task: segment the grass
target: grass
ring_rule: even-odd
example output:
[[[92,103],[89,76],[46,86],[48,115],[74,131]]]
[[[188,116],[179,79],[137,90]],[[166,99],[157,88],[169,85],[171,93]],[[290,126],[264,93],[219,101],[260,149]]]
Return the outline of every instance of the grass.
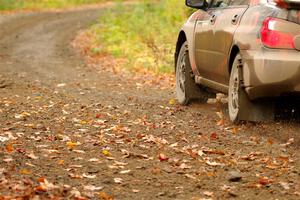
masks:
[[[106,0],[0,0],[0,10],[4,10],[27,9],[35,9],[54,8],[63,8],[68,7],[77,6],[85,4],[89,4],[102,2],[106,2]]]
[[[176,40],[180,29],[190,12],[191,11],[184,6],[184,1],[172,0],[145,0],[138,4],[130,6],[122,6],[120,3],[116,8],[109,10],[100,18],[99,22],[91,27],[90,32],[93,37],[93,44],[90,50],[92,53],[97,54],[108,53],[118,58],[126,58],[127,61],[126,66],[129,70],[135,70],[144,69],[152,71],[156,73],[172,73],[174,68],[173,65],[173,56],[175,49]]]

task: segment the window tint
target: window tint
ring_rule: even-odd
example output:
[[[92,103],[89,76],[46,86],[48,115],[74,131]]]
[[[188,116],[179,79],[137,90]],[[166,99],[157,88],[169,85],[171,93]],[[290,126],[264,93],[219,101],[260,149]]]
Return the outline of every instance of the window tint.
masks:
[[[224,7],[228,7],[231,0],[212,0],[211,5],[211,7],[215,8],[218,7],[223,8]]]
[[[230,6],[245,5],[249,5],[249,0],[231,0],[230,5]]]
[[[207,0],[207,3],[211,6],[209,7],[215,8],[220,7],[218,8],[222,8],[230,6],[247,5],[249,5],[249,1],[251,0]]]

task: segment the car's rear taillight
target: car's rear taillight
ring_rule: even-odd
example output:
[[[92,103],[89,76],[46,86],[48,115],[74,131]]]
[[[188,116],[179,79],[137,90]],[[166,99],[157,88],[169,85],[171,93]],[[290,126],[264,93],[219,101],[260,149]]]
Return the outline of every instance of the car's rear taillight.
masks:
[[[295,48],[294,39],[297,34],[293,33],[294,32],[289,32],[289,29],[285,29],[289,26],[290,22],[280,19],[269,17],[263,21],[263,25],[260,32],[261,34],[261,40],[263,44],[267,47],[272,48],[289,49],[293,49]]]

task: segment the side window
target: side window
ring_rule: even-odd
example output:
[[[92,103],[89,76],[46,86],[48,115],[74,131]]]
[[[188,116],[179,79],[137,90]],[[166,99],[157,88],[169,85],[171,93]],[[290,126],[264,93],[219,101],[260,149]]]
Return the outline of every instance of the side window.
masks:
[[[228,7],[230,3],[231,0],[212,0],[211,2],[211,6],[209,7],[214,8],[221,8]]]
[[[249,0],[231,0],[230,5],[231,6],[247,5],[249,5],[250,1],[249,3]]]

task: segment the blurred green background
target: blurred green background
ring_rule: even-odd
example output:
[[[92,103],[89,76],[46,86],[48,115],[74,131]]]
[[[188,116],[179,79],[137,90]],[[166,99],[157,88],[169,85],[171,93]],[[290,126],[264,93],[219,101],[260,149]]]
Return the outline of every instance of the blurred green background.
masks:
[[[33,9],[52,8],[63,8],[69,6],[76,6],[86,4],[96,3],[103,2],[108,2],[104,0],[0,0],[0,10],[4,10],[21,9]]]
[[[125,58],[126,62],[125,67],[130,70],[145,69],[157,73],[172,73],[174,68],[173,65],[173,58],[177,36],[181,26],[190,14],[191,10],[186,7],[184,0],[144,0],[136,1],[138,4],[128,5],[124,5],[122,0],[117,0],[117,4],[111,8],[107,9],[97,22],[87,31],[92,41],[90,53],[95,55],[100,54],[110,54],[117,58]],[[108,2],[104,0],[0,0],[0,10],[22,9],[62,8],[72,6],[79,6],[85,4]]]

